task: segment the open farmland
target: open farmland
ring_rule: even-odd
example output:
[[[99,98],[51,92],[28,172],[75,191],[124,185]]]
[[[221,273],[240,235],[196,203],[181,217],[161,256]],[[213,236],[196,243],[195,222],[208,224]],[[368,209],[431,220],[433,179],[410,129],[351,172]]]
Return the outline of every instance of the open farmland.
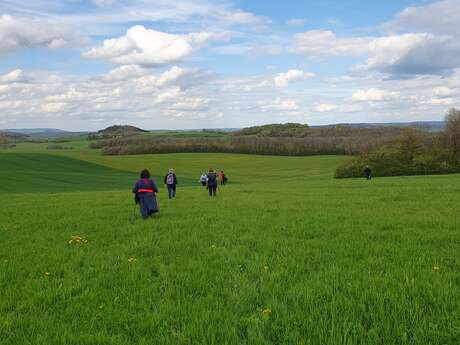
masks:
[[[379,178],[369,182],[362,179],[336,180],[332,178],[336,166],[347,158],[336,156],[299,157],[280,157],[225,154],[180,154],[117,156],[101,156],[99,151],[86,149],[82,143],[71,143],[75,149],[49,153],[42,144],[22,144],[0,154],[0,344],[333,344],[459,344],[460,337],[460,175]],[[180,182],[177,200],[169,201],[163,188],[159,194],[160,214],[144,222],[135,212],[130,189],[140,169],[148,167],[157,181],[171,167],[175,168]],[[226,170],[231,183],[219,189],[217,199],[209,199],[205,191],[195,183],[202,172],[209,167]]]

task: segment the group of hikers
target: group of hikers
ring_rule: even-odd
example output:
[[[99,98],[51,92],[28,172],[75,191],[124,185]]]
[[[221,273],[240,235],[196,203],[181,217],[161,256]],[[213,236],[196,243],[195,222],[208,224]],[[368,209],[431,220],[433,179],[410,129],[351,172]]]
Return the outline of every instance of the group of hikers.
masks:
[[[135,195],[134,199],[136,204],[139,204],[140,212],[143,218],[146,219],[159,211],[156,195],[159,191],[157,186],[151,177],[150,173],[146,168],[140,172],[140,179],[135,184],[132,191]],[[228,182],[228,178],[222,170],[217,174],[211,167],[208,172],[201,175],[199,181],[208,191],[209,197],[216,197],[217,193],[218,184],[224,185]],[[168,191],[168,198],[171,199],[175,198],[178,181],[177,177],[173,169],[169,169],[168,173],[165,176],[163,181]],[[372,180],[372,172],[370,167],[366,166],[364,170],[365,179]]]
[[[140,172],[140,177],[135,184],[132,190],[135,196],[134,198],[135,204],[139,205],[141,215],[145,219],[158,212],[159,210],[156,194],[159,190],[149,171],[145,169]],[[199,180],[202,186],[207,188],[210,197],[216,197],[217,193],[218,184],[224,185],[228,182],[228,178],[222,170],[217,174],[211,167],[208,172],[202,174]],[[173,169],[169,169],[168,173],[165,176],[163,181],[168,193],[168,198],[171,199],[175,198],[178,181],[177,177]]]

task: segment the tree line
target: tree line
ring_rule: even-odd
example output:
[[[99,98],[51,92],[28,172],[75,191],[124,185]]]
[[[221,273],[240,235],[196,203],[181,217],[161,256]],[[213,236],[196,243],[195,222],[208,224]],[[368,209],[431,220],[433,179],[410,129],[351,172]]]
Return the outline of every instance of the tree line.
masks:
[[[460,111],[456,109],[451,109],[445,117],[445,129],[437,133],[428,133],[412,128],[405,129],[398,137],[386,144],[366,152],[362,152],[356,157],[344,163],[337,168],[335,174],[335,178],[357,177],[362,176],[364,168],[367,166],[371,167],[374,176],[390,176],[436,174],[440,174],[460,172]]]
[[[271,136],[267,136],[267,127],[263,125],[262,134],[247,134],[254,133],[252,129],[242,136],[234,133],[221,137],[214,138],[204,137],[191,137],[187,138],[169,137],[140,137],[118,138],[110,140],[100,140],[91,144],[90,147],[97,149],[102,149],[102,153],[106,155],[146,154],[163,153],[196,152],[235,153],[265,155],[299,156],[318,155],[356,155],[364,152],[368,152],[393,141],[403,130],[399,128],[353,128],[344,126],[316,129],[309,129],[309,136],[303,137],[304,133],[299,134],[299,127],[295,127],[293,131],[289,132],[289,136],[279,136],[282,132],[286,135],[287,127],[277,127],[270,127]],[[309,126],[302,125],[304,130]]]
[[[445,129],[439,132],[431,132],[421,128],[379,127],[366,128],[343,125],[314,128],[300,124],[268,125],[248,128],[220,137],[193,137],[133,136],[122,138],[99,140],[90,144],[90,148],[101,149],[104,155],[120,155],[193,152],[226,153],[295,156],[322,155],[351,155],[355,157],[336,168],[335,177],[340,178],[362,176],[365,166],[371,166],[374,176],[385,176],[427,174],[438,174],[460,172],[460,110],[451,109],[445,119]]]

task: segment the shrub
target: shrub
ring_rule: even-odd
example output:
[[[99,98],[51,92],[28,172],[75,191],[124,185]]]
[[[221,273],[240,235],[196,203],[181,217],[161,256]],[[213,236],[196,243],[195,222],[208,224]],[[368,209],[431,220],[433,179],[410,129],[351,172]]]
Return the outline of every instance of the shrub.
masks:
[[[59,145],[60,144],[49,144],[47,147],[48,150],[65,150],[72,149],[72,147]]]
[[[442,174],[460,172],[460,111],[453,109],[449,111],[446,120],[446,130],[436,135],[430,135],[414,129],[410,129],[404,130],[400,136],[388,145],[383,146],[366,154],[362,154],[349,161],[343,163],[336,169],[335,176],[337,178],[358,177],[363,175],[364,166],[368,165],[371,167],[373,176],[387,176],[410,175],[433,174]]]

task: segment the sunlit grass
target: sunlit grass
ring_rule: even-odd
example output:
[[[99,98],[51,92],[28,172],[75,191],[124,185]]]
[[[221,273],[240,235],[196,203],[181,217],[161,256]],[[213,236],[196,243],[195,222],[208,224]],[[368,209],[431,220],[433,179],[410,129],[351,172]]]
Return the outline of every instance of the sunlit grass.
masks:
[[[181,177],[197,181],[202,170],[211,167],[227,171],[231,184],[220,189],[216,199],[210,199],[201,187],[179,187],[177,199],[169,201],[164,190],[159,193],[160,213],[147,221],[141,219],[134,207],[130,190],[119,185],[100,191],[83,189],[58,193],[0,193],[0,344],[399,344],[458,344],[460,337],[460,175],[404,178],[333,180],[332,174],[341,157],[257,157],[244,155],[192,154],[116,157],[101,157],[91,151],[75,151],[64,154],[101,165],[109,170],[133,172],[122,179],[130,186],[138,170],[144,166],[160,173],[173,166]]]

